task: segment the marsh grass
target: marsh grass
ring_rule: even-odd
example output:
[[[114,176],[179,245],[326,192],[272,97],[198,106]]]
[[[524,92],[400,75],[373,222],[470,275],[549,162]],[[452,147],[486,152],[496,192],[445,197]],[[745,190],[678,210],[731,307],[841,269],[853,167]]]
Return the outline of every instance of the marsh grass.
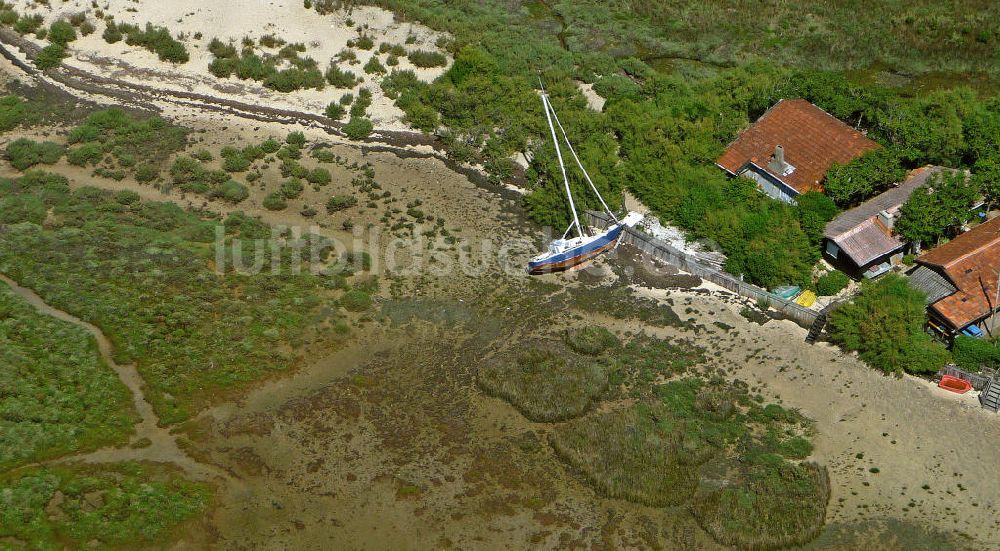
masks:
[[[580,354],[595,356],[600,354],[610,349],[620,346],[618,338],[606,328],[599,326],[588,326],[581,328],[568,329],[565,334],[565,340],[567,345],[574,351]]]
[[[608,378],[604,367],[597,360],[577,356],[555,345],[531,348],[520,353],[515,361],[488,365],[480,369],[477,380],[479,385],[487,394],[504,399],[510,403],[529,419],[538,422],[555,422],[574,418],[584,413],[605,390]]]
[[[94,338],[82,328],[40,313],[0,282],[0,469],[109,444],[124,444],[138,418],[132,407],[130,392],[100,357]]]
[[[95,548],[148,548],[161,546],[172,540],[171,531],[208,509],[212,498],[212,489],[203,483],[188,481],[172,469],[134,463],[120,463],[100,466],[63,465],[14,471],[0,476],[0,540],[9,545],[29,541],[32,549]]]

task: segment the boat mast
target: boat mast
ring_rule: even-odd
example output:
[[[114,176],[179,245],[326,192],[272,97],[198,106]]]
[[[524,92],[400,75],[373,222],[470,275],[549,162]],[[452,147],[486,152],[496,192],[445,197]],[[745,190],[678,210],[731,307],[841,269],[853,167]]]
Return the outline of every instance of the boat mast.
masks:
[[[600,193],[591,179],[588,172],[584,167],[571,143],[565,130],[560,121],[556,112],[552,108],[552,115],[564,138],[565,142],[577,165],[583,173],[590,187],[599,200],[606,213],[613,219],[616,224],[620,222],[608,206]]]
[[[561,152],[558,139],[552,119],[554,112],[549,103],[547,94],[542,87],[542,98],[546,116],[555,148],[563,179],[567,196],[569,201],[573,219],[573,224],[576,228],[578,238],[583,236],[570,187],[569,182]]]

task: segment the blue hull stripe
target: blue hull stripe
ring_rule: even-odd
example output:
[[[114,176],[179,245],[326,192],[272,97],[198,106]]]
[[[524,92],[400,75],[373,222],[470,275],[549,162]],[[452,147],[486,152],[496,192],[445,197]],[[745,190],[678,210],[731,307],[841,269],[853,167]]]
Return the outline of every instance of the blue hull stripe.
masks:
[[[605,234],[598,238],[561,253],[539,261],[530,261],[528,265],[529,271],[533,273],[563,269],[570,267],[585,261],[612,247],[620,236],[624,226],[617,225]]]

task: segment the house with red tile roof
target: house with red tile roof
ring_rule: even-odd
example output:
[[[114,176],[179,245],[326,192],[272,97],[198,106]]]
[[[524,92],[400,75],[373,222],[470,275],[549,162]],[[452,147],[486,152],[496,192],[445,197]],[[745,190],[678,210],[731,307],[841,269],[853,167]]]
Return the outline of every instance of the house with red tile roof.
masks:
[[[906,243],[893,230],[902,208],[914,191],[924,186],[934,175],[956,170],[937,166],[925,166],[911,171],[901,183],[856,207],[842,213],[828,223],[824,231],[824,253],[827,259],[843,271],[856,277],[874,278],[888,271],[901,262]]]
[[[997,307],[997,285],[1000,274],[1000,217],[982,223],[952,240],[927,252],[916,259],[918,267],[911,275],[910,284],[928,294],[928,313],[931,326],[946,336],[951,336],[959,332],[981,334],[991,322],[990,318]]]
[[[866,152],[880,147],[877,143],[818,107],[802,99],[780,100],[734,140],[718,160],[717,165],[732,176],[745,176],[754,180],[763,191],[772,197],[793,204],[796,196],[811,191],[823,191],[822,183],[828,170],[834,163],[845,164]]]

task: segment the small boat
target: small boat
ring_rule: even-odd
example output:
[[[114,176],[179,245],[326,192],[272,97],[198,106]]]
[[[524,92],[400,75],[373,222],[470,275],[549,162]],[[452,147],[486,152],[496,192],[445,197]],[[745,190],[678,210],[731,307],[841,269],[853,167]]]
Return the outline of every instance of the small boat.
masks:
[[[949,375],[943,375],[938,385],[941,388],[959,394],[963,394],[972,389],[972,384],[968,381]]]
[[[617,246],[626,227],[633,227],[644,219],[640,213],[630,212],[620,220],[610,209],[597,189],[575,151],[550,102],[547,94],[543,87],[541,95],[543,105],[558,159],[572,216],[572,222],[562,237],[551,242],[547,252],[531,259],[528,264],[528,272],[533,275],[564,270],[583,263]],[[585,234],[578,217],[555,126],[559,128],[567,146],[590,188],[597,197],[605,211],[614,223],[604,231],[594,234]],[[567,238],[574,229],[577,236]]]

